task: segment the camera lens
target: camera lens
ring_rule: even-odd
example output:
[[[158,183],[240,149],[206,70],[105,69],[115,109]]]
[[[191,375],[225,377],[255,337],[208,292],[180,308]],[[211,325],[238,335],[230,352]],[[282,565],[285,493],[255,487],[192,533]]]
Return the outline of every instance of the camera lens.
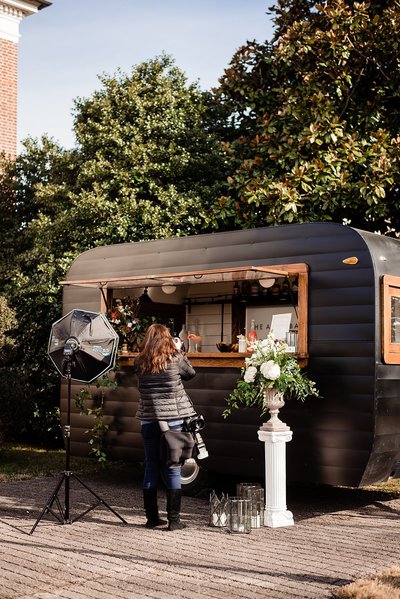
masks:
[[[205,424],[204,417],[201,415],[197,417],[197,430],[202,430],[204,428]]]
[[[200,459],[204,459],[208,457],[209,455],[203,440],[199,433],[196,433],[195,438],[197,452],[197,458]]]

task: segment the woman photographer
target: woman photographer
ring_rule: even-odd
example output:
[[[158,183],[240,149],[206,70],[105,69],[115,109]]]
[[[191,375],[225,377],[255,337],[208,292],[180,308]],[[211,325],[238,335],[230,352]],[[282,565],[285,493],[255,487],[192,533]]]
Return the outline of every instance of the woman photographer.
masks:
[[[138,387],[140,396],[138,410],[136,415],[141,421],[141,430],[145,454],[145,467],[143,487],[144,506],[147,519],[146,527],[151,528],[167,523],[159,518],[157,499],[157,492],[160,470],[164,469],[167,488],[167,506],[168,530],[178,530],[186,527],[180,520],[181,498],[181,467],[178,462],[168,466],[160,460],[162,431],[159,424],[167,422],[169,430],[182,431],[183,419],[195,415],[195,410],[183,387],[182,380],[189,380],[195,376],[195,371],[188,360],[180,351],[169,331],[164,325],[154,324],[147,329],[142,349],[135,361],[135,371],[138,378]]]

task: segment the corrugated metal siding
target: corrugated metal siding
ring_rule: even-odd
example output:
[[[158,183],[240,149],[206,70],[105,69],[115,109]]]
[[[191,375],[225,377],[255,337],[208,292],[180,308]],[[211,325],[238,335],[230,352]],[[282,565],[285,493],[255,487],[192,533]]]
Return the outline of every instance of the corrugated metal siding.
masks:
[[[69,279],[132,275],[151,272],[156,273],[246,265],[275,265],[293,262],[306,262],[310,267],[309,290],[309,373],[317,382],[323,397],[310,399],[304,404],[293,402],[285,406],[282,416],[294,431],[293,440],[288,446],[288,475],[291,480],[336,484],[358,485],[364,476],[373,446],[375,430],[375,376],[377,317],[374,270],[368,246],[359,232],[344,226],[326,223],[313,223],[224,233],[97,248],[82,255],[74,262],[68,275]],[[197,377],[187,386],[198,411],[205,414],[207,422],[204,435],[211,457],[209,461],[212,468],[246,474],[263,472],[263,445],[257,441],[257,429],[261,421],[257,409],[240,411],[226,421],[221,418],[225,398],[234,385],[237,374],[236,370],[199,369]],[[136,390],[130,381],[116,392],[115,399],[107,399],[107,410],[112,420],[113,455],[137,458],[138,452],[131,444],[138,441],[138,425],[134,418],[137,398]],[[73,433],[72,451],[81,451],[86,421],[78,416]],[[82,290],[73,287],[65,289],[65,304],[68,308],[81,307]],[[344,265],[342,259],[357,255],[358,265]],[[98,305],[85,304],[87,309],[98,309]]]

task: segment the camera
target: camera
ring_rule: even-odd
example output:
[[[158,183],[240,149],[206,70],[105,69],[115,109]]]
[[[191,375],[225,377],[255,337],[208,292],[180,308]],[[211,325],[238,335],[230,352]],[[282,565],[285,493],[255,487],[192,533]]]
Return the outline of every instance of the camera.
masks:
[[[173,341],[178,351],[180,351],[182,348],[183,343],[182,342],[179,337],[173,337]]]
[[[209,455],[204,442],[199,432],[199,431],[203,429],[205,425],[204,417],[201,415],[197,415],[184,419],[183,423],[182,430],[186,432],[190,432],[193,436],[195,443],[197,454],[197,459],[203,459],[208,457]]]

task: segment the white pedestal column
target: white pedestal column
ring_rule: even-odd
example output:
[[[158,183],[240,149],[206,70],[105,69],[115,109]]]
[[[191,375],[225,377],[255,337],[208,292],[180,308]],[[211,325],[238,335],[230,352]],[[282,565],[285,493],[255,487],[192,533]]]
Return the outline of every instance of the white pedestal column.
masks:
[[[294,525],[293,514],[287,509],[286,500],[286,443],[291,441],[293,434],[289,427],[285,430],[278,431],[264,430],[261,426],[258,434],[259,440],[265,444],[265,504],[264,525],[270,527],[275,527],[290,526]]]

